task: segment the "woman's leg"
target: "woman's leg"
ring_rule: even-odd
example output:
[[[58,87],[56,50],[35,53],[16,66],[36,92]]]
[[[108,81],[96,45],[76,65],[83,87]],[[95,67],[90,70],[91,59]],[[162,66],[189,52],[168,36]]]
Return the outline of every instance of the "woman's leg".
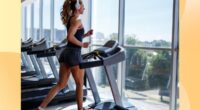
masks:
[[[59,80],[57,84],[53,87],[45,98],[40,105],[41,108],[45,108],[48,104],[55,96],[59,91],[63,89],[66,85],[70,75],[70,69],[68,65],[61,63],[60,65],[59,76]]]
[[[84,76],[84,70],[79,68],[79,66],[75,66],[71,68],[72,74],[76,84],[76,97],[78,108],[78,110],[83,110],[83,90]]]

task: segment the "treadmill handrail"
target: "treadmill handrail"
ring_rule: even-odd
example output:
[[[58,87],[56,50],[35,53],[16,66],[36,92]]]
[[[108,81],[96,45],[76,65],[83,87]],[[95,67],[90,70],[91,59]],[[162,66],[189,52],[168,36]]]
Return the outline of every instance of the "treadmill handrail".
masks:
[[[40,41],[33,43],[33,46],[36,46],[41,44],[47,41],[46,40],[45,38],[42,38]]]
[[[56,50],[58,50],[65,47],[66,45],[67,44],[64,44],[60,45],[56,45],[47,49],[43,50],[35,51],[27,52],[30,54],[36,54],[38,58],[39,57],[43,57],[54,56],[56,55]]]
[[[86,61],[86,58],[85,61],[81,62],[79,65],[81,69],[85,68],[89,68],[98,66],[109,65],[118,63],[125,60],[125,53],[123,48],[119,46],[116,48],[116,53],[111,55],[111,54],[105,57],[103,56],[100,57],[96,56],[100,59],[98,59],[94,61]]]
[[[47,49],[42,50],[38,50],[34,51],[34,50],[29,52],[29,54],[43,54],[47,53],[58,50],[65,47],[66,45],[67,44],[63,44],[61,45],[56,45]]]
[[[34,39],[30,38],[27,40],[22,42],[22,45],[25,45],[30,43],[34,41],[32,40]]]

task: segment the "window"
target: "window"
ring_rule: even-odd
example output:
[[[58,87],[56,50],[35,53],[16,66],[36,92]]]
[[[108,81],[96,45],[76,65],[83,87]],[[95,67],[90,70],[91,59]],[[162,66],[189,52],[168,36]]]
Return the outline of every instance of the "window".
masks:
[[[170,97],[171,87],[171,77],[172,55],[171,51],[172,33],[172,29],[173,1],[171,0],[166,1],[154,0],[142,0],[144,1],[136,0],[125,0],[125,25],[124,42],[127,56],[125,69],[126,73],[125,78],[125,97],[132,100],[130,101],[138,104],[134,105],[141,109],[155,110],[156,109],[169,110]],[[150,48],[150,50],[139,49],[139,47]],[[148,102],[157,104],[154,106],[149,106]],[[153,48],[166,48],[164,49],[156,50]],[[136,48],[131,48],[131,46],[136,46]]]
[[[128,45],[140,46],[151,47],[171,47],[172,25],[172,18],[173,0],[164,0],[166,1],[158,0],[126,0],[125,5],[125,38],[124,43]],[[126,41],[133,40],[131,39],[135,39],[135,41],[131,43]]]
[[[34,41],[38,41],[40,38],[40,37],[39,33],[40,35],[39,30],[40,32],[39,27],[39,7],[40,3],[39,5],[39,0],[35,0],[34,3],[34,16],[33,14],[34,18],[34,24],[33,28],[35,29],[33,29],[34,33],[33,31],[34,38],[33,36],[34,40]]]
[[[100,44],[102,45],[107,41],[111,39],[113,39],[117,40],[118,38],[118,11],[119,1],[117,0],[94,0],[92,6],[93,4],[92,11],[92,29],[94,29],[94,34],[92,38],[92,44]]]
[[[65,0],[61,0],[53,2],[55,3],[54,8],[54,15],[55,13],[54,20],[54,27],[55,25],[54,34],[54,42],[58,42],[59,43],[64,39],[66,38],[66,28],[63,24],[61,18],[60,13],[62,9],[63,4]]]
[[[50,42],[51,33],[50,26],[50,17],[51,19],[50,14],[50,6],[51,0],[43,0],[43,36],[41,37],[45,37],[48,42]]]
[[[157,109],[161,110],[169,110],[170,95],[171,85],[170,81],[171,77],[171,60],[172,58],[171,51],[165,50],[146,50],[140,49],[126,48],[126,65],[125,69],[126,73],[125,82],[125,97],[129,99],[134,105],[140,109],[144,109],[153,110]],[[150,104],[148,103],[154,103],[154,105]]]

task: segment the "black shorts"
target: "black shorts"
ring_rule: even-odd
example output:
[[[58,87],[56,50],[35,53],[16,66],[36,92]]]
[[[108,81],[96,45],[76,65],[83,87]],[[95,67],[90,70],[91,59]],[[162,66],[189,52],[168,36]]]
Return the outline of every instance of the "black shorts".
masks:
[[[59,59],[59,63],[63,63],[69,65],[70,67],[75,66],[80,64],[80,62],[82,62],[81,52],[81,48],[66,47],[61,53]]]

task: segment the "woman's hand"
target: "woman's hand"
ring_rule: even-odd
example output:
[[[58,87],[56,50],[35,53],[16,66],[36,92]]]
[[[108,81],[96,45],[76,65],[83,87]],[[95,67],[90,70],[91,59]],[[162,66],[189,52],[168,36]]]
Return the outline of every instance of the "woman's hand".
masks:
[[[89,42],[86,42],[82,43],[82,45],[83,48],[88,48],[88,47],[90,43]]]
[[[92,29],[88,31],[85,35],[85,37],[93,35],[93,29]]]

